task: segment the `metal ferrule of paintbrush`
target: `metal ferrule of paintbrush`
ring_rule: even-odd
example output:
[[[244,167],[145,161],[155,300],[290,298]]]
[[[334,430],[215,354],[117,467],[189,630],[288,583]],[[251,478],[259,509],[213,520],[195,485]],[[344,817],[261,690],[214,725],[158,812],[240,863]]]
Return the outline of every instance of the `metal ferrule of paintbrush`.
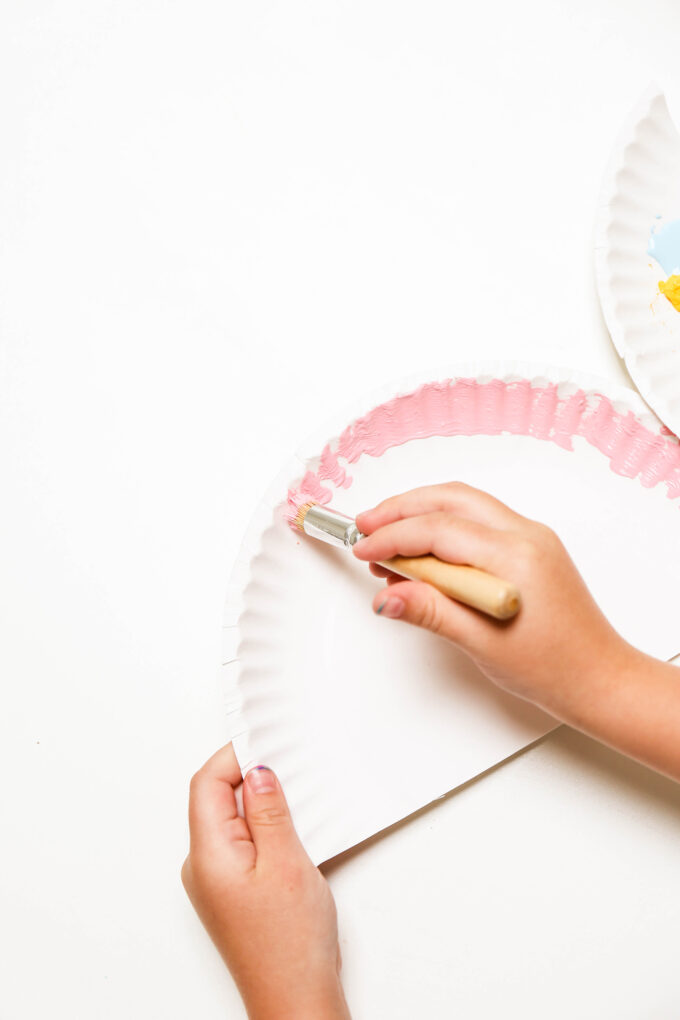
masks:
[[[356,526],[354,519],[318,504],[308,503],[300,507],[295,522],[296,526],[310,536],[335,546],[349,549],[363,536]]]
[[[485,571],[466,564],[454,564],[439,560],[435,555],[425,554],[413,557],[395,556],[387,560],[375,561],[381,566],[400,576],[429,583],[448,596],[498,619],[507,620],[517,614],[521,604],[520,593],[514,585]],[[349,549],[364,536],[358,529],[354,519],[313,502],[308,502],[298,508],[295,518],[290,522],[294,527],[319,540],[338,547]]]

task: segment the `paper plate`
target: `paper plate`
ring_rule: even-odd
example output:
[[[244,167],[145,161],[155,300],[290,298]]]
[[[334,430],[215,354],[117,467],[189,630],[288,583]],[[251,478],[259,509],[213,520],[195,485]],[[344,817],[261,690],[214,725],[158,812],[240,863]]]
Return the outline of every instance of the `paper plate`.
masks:
[[[555,721],[531,705],[498,690],[448,641],[408,625],[373,615],[371,598],[382,583],[351,555],[293,531],[287,522],[287,500],[311,495],[352,516],[387,496],[420,485],[460,480],[490,491],[520,512],[550,524],[560,534],[607,616],[630,641],[652,654],[668,659],[680,649],[675,578],[680,557],[680,448],[635,392],[565,370],[518,364],[474,364],[429,377],[404,380],[360,399],[311,437],[270,486],[247,531],[230,579],[224,623],[224,673],[234,746],[243,772],[256,762],[271,765],[281,778],[297,829],[313,861],[320,862],[375,833],[516,752],[554,727]]]
[[[604,316],[613,341],[641,394],[670,430],[680,434],[680,314],[659,290],[659,281],[667,279],[667,273],[647,252],[651,231],[680,218],[680,136],[670,115],[664,95],[652,88],[634,109],[619,136],[606,171],[595,230],[596,281]]]

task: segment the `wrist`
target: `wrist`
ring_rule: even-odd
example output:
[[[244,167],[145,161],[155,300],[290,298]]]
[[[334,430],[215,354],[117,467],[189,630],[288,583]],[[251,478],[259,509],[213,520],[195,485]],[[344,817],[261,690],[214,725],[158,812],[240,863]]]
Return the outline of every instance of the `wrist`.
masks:
[[[276,987],[266,991],[260,987],[257,996],[246,1002],[249,1020],[350,1020],[350,1015],[339,976],[335,973],[314,986],[300,986],[293,988]]]
[[[612,705],[620,695],[621,686],[626,683],[626,678],[634,673],[636,658],[642,654],[612,629],[609,633],[595,641],[576,646],[573,654],[558,664],[553,677],[553,682],[543,690],[540,698],[533,699],[537,705],[560,721],[591,735],[600,727],[602,719],[609,715]]]
[[[680,745],[676,736],[680,731],[680,671],[677,666],[653,658],[630,645],[617,635],[618,641],[591,658],[588,668],[580,671],[579,680],[562,701],[561,710],[552,712],[564,722],[620,752],[676,780],[680,780]]]
[[[566,685],[561,701],[560,719],[568,724],[582,731],[593,734],[600,730],[604,722],[609,719],[624,690],[638,673],[638,661],[643,654],[615,633],[606,644],[590,651],[580,664],[572,683]]]

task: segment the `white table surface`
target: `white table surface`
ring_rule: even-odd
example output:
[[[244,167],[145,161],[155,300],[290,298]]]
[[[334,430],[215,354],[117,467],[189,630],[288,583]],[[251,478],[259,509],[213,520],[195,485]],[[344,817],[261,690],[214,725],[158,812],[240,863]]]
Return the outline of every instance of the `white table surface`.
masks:
[[[514,3],[262,2],[115,0],[6,0],[0,7],[0,663],[4,704],[1,716],[0,1016],[4,1019],[242,1018],[236,990],[184,897],[178,874],[187,847],[186,804],[189,775],[224,741],[226,721],[217,670],[225,583],[244,528],[271,477],[332,409],[387,380],[477,356],[553,362],[626,380],[602,323],[594,288],[591,232],[601,176],[620,122],[653,78],[680,119],[679,8],[675,0],[518,0]],[[563,727],[543,741],[325,868],[338,904],[347,995],[355,1017],[665,1020],[679,1016],[680,787]]]

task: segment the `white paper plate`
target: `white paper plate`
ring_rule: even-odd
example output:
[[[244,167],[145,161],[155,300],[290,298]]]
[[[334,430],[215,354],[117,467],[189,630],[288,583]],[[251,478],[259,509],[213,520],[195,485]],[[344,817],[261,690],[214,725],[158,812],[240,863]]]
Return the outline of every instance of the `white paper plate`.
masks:
[[[230,579],[224,623],[224,677],[228,692],[232,739],[243,771],[257,762],[272,765],[282,780],[298,831],[311,857],[318,863],[380,830],[516,752],[554,727],[554,719],[491,685],[449,642],[407,625],[374,616],[371,597],[382,583],[351,555],[292,531],[284,518],[287,493],[306,473],[335,475],[336,483],[320,478],[337,509],[352,515],[390,494],[420,485],[459,479],[491,491],[519,511],[550,524],[559,532],[606,613],[626,638],[658,657],[670,658],[680,647],[675,578],[680,557],[680,448],[634,391],[563,370],[520,364],[476,365],[429,376],[443,381],[425,389],[429,399],[415,416],[406,397],[427,380],[413,377],[361,398],[309,440],[274,481],[251,521]],[[446,424],[440,431],[452,433],[467,401],[467,434],[442,434],[402,442],[373,457],[360,452],[361,443],[378,434],[374,410],[391,423],[409,421],[413,436],[430,431],[434,413]],[[351,458],[337,457],[340,443],[354,446]]]
[[[658,282],[667,278],[664,270],[647,252],[652,227],[680,218],[680,136],[669,113],[664,95],[654,88],[648,91],[630,115],[615,145],[605,176],[595,230],[596,280],[604,316],[614,344],[642,395],[664,423],[676,434],[680,434],[680,314],[659,291]]]

